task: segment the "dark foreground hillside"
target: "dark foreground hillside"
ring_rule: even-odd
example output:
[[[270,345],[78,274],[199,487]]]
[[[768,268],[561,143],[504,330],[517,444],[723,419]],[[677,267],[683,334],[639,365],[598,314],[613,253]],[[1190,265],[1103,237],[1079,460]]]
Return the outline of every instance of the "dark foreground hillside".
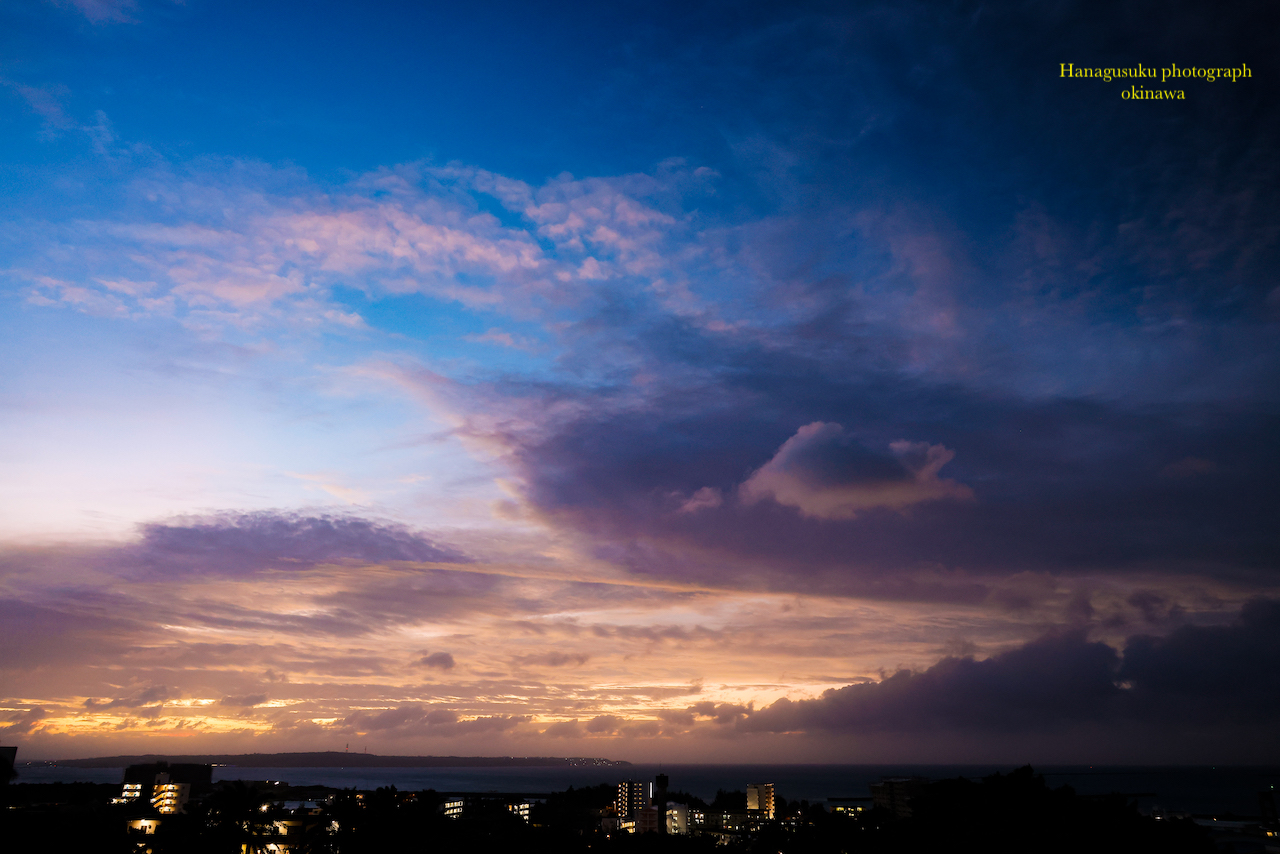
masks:
[[[87,784],[21,784],[0,788],[7,807],[0,812],[0,837],[10,851],[232,854],[287,851],[293,854],[371,854],[375,852],[557,852],[782,852],[786,854],[868,854],[959,850],[987,852],[1161,852],[1178,854],[1215,851],[1208,833],[1189,820],[1158,820],[1141,814],[1124,796],[1082,797],[1066,786],[1053,790],[1029,767],[977,781],[958,779],[919,784],[896,814],[880,808],[849,815],[828,812],[821,804],[780,801],[778,820],[755,822],[743,832],[679,836],[603,834],[599,817],[612,803],[613,787],[600,786],[556,793],[533,805],[528,824],[501,805],[478,803],[459,819],[441,813],[444,797],[434,792],[404,793],[388,787],[371,792],[307,790],[290,794],[324,804],[313,811],[289,810],[245,784],[220,784],[189,804],[187,814],[163,817],[152,834],[128,830],[128,824],[148,817],[137,808],[109,803],[119,787]],[[712,805],[682,793],[671,793],[694,809],[713,812],[732,808],[742,793],[721,793]]]

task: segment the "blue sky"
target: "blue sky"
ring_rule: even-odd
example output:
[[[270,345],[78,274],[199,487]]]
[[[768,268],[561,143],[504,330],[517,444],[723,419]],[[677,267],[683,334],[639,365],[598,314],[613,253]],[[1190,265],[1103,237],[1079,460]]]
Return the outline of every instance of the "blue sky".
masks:
[[[0,403],[0,589],[4,736],[45,757],[137,751],[327,749],[358,736],[377,752],[502,753],[872,761],[1236,761],[1274,754],[1280,624],[1275,607],[1278,354],[1275,67],[1251,4],[1213,15],[1200,5],[670,4],[455,6],[36,0],[0,8]],[[1121,81],[1062,79],[1058,64],[1250,66],[1247,80],[1183,81],[1185,101],[1124,101]]]

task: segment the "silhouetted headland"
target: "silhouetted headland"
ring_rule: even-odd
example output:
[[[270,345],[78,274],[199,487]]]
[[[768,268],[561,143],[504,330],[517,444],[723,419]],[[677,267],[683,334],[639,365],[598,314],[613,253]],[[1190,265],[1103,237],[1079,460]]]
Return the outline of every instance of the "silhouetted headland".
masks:
[[[375,754],[326,751],[324,752],[168,755],[164,754],[128,755],[59,760],[56,764],[73,767],[90,768],[122,767],[163,761],[174,763],[218,765],[264,768],[305,767],[525,767],[571,766],[628,766],[629,762],[587,757],[383,756]]]

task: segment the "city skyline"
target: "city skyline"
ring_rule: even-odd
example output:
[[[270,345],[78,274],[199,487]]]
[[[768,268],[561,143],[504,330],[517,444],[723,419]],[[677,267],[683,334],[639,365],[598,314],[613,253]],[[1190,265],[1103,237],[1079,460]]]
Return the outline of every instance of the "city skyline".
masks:
[[[639,762],[1280,762],[1280,453],[1280,281],[1275,68],[1258,3],[1211,11],[1200,4],[735,4],[379,5],[133,0],[37,0],[0,7],[0,349],[6,368],[0,399],[0,741],[33,758],[365,749],[380,754],[597,756]],[[1059,67],[1163,67],[1249,68],[1245,78],[1175,77],[1182,101],[1125,100],[1128,81],[1067,77]]]

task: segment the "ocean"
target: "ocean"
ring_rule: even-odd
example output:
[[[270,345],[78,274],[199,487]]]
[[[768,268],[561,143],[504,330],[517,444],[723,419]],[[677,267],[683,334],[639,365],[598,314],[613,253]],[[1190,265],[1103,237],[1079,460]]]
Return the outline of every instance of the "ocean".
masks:
[[[659,771],[670,776],[670,789],[686,791],[710,801],[719,789],[743,791],[749,782],[773,782],[777,794],[790,800],[824,801],[831,797],[870,797],[869,784],[887,776],[918,776],[933,779],[964,777],[975,779],[993,773],[1013,770],[1007,765],[815,765],[640,764],[620,767],[404,768],[259,768],[215,766],[213,780],[278,780],[293,785],[321,785],[339,788],[371,789],[392,785],[405,792],[418,790],[496,792],[539,794],[630,779],[651,780]],[[1258,792],[1280,786],[1280,767],[1210,767],[1054,766],[1037,766],[1050,786],[1071,785],[1079,794],[1096,795],[1118,792],[1132,796],[1146,813],[1154,809],[1195,814],[1258,815]],[[83,782],[116,783],[122,780],[123,769],[87,768],[19,763],[16,783]]]

